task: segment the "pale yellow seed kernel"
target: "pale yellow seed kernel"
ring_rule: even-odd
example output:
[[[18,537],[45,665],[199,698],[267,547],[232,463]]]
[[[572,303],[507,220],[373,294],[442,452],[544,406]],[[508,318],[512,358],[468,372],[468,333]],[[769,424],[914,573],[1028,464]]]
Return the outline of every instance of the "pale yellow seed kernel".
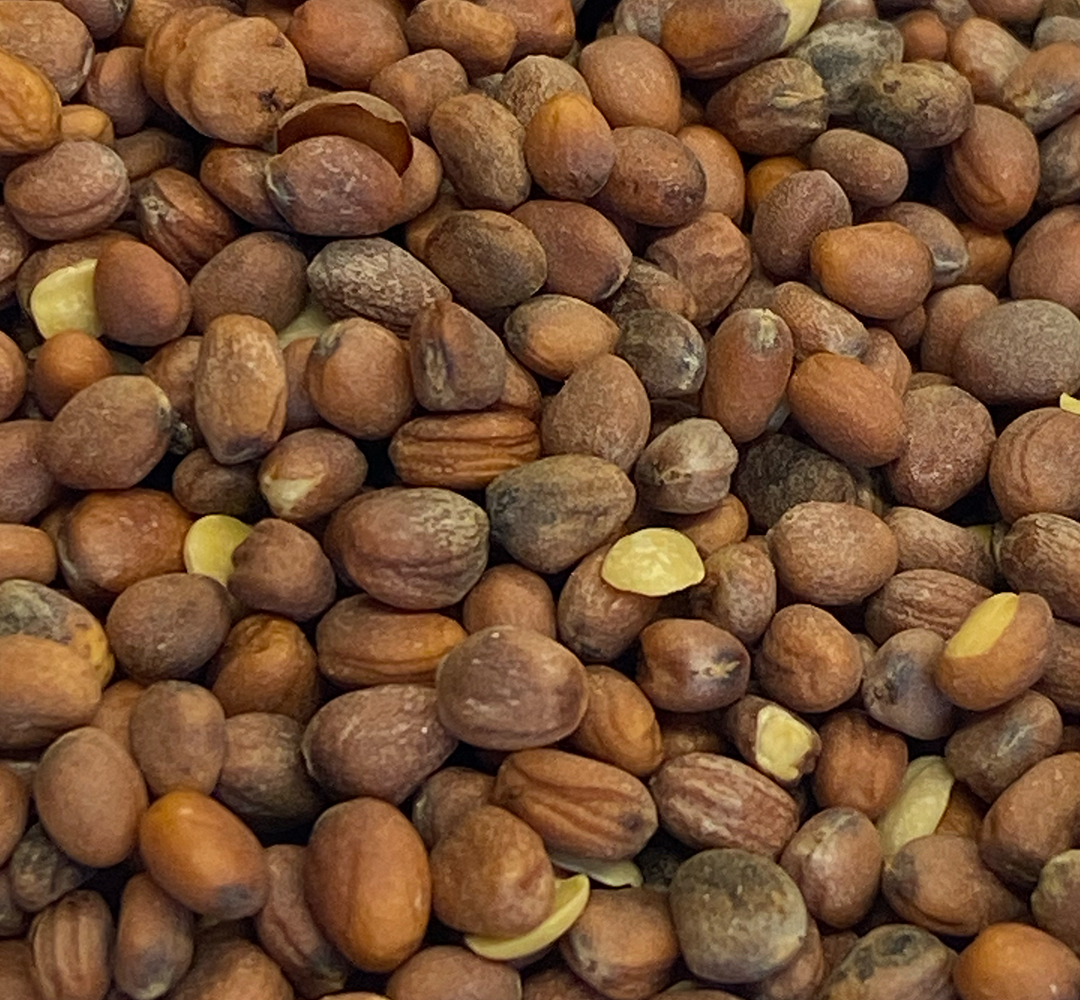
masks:
[[[584,874],[578,874],[569,878],[556,881],[555,905],[551,914],[535,928],[525,934],[510,938],[497,938],[474,935],[465,935],[465,944],[475,953],[485,958],[502,961],[520,959],[533,955],[552,944],[570,928],[582,913],[588,901],[590,890],[589,878]]]
[[[1059,407],[1064,410],[1071,413],[1080,414],[1080,400],[1066,393],[1062,393],[1059,398]]]
[[[647,596],[663,597],[701,582],[705,575],[705,567],[694,543],[683,533],[671,528],[646,528],[619,539],[608,552],[601,567],[601,575],[604,581],[617,589]]]
[[[944,814],[950,799],[955,779],[942,756],[924,756],[912,761],[907,768],[898,794],[877,824],[885,857],[892,856],[911,840],[934,833]]]
[[[1007,592],[996,594],[980,603],[973,609],[959,629],[946,644],[944,655],[952,659],[980,656],[986,653],[997,643],[1017,614],[1019,602],[1019,595]]]
[[[220,514],[211,514],[198,519],[192,524],[185,537],[183,552],[185,567],[188,572],[208,576],[226,586],[233,569],[233,552],[253,530],[250,526],[231,516]]]
[[[259,480],[261,492],[276,515],[282,518],[290,518],[297,506],[301,504],[322,481],[322,476],[288,479],[280,479],[266,473],[260,473]]]
[[[789,24],[782,44],[781,49],[786,50],[805,36],[810,30],[820,12],[821,0],[781,0],[789,13]]]
[[[814,731],[805,723],[779,705],[766,705],[757,713],[754,750],[759,766],[783,782],[796,781],[800,776],[800,766],[814,746]]]
[[[97,259],[87,258],[72,265],[60,268],[46,276],[33,287],[29,302],[31,315],[42,337],[48,339],[63,331],[79,330],[93,337],[100,337],[104,329],[97,311],[94,290],[94,276],[97,264]]]
[[[309,301],[305,308],[287,325],[278,334],[279,345],[282,349],[294,340],[312,337],[318,337],[332,322],[323,309],[315,301]]]
[[[608,887],[640,887],[643,883],[643,877],[639,867],[629,860],[614,861],[574,856],[552,851],[550,857],[553,865],[566,871],[585,874],[592,880]]]

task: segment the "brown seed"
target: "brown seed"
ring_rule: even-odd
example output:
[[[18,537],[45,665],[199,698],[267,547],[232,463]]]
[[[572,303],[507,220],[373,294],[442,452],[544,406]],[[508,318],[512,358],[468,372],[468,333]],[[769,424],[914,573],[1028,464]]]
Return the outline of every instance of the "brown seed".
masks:
[[[148,874],[141,872],[132,876],[125,885],[118,916],[113,972],[117,986],[134,1000],[152,1000],[173,987],[187,971],[191,963],[194,949],[192,914],[155,884]]]
[[[112,357],[100,341],[78,329],[70,329],[56,335],[42,344],[30,375],[30,391],[46,416],[55,417],[73,395],[114,372]]]
[[[560,942],[560,951],[569,967],[593,987],[602,988],[605,995],[624,1000],[643,996],[668,983],[672,968],[679,955],[679,943],[671,917],[666,894],[651,888],[628,888],[612,890],[593,890],[583,913]]]
[[[612,764],[640,777],[650,774],[660,764],[662,756],[661,733],[652,706],[641,689],[621,672],[605,666],[587,667],[587,679],[589,690],[588,707],[580,725],[569,739],[569,745],[588,755]]]
[[[302,993],[317,993],[327,989],[335,991],[343,988],[349,969],[349,963],[326,938],[316,924],[304,897],[304,849],[296,844],[276,844],[265,851],[270,876],[270,890],[266,905],[256,918],[256,931],[260,945],[281,968]]]
[[[319,337],[309,359],[303,381],[316,410],[325,420],[352,436],[365,440],[388,436],[405,421],[415,403],[409,371],[407,347],[387,329],[364,319],[354,318],[331,324]]]
[[[981,16],[967,19],[953,31],[949,39],[948,59],[971,83],[975,100],[983,104],[1000,105],[1004,81],[1023,61],[1029,51],[1006,28],[993,19]]]
[[[609,354],[602,354],[580,365],[545,409],[541,427],[542,444],[546,454],[592,454],[627,471],[632,467],[646,442],[649,426],[649,406],[647,394],[631,367],[622,359]]]
[[[5,51],[0,63],[0,73],[10,89],[0,111],[0,147],[5,155],[32,153],[47,150],[60,140],[61,110],[60,98],[51,80],[37,66],[13,53]]]
[[[927,568],[943,570],[960,575],[986,586],[992,584],[995,570],[988,547],[978,533],[961,527],[918,508],[901,506],[892,508],[884,518],[897,540],[899,551],[898,570]]]
[[[500,767],[491,801],[514,813],[540,834],[548,848],[575,856],[608,860],[621,860],[635,856],[658,829],[656,806],[645,785],[628,773],[609,764],[557,750],[544,748],[519,751],[508,756]]]
[[[1062,723],[1059,711],[1050,699],[1030,690],[1013,701],[957,729],[946,744],[946,760],[951,771],[985,801],[992,801],[1032,766],[1058,749],[1061,742]]]
[[[612,135],[615,146],[615,162],[607,181],[598,196],[599,202],[632,220],[646,225],[666,227],[683,225],[689,222],[699,213],[705,197],[705,173],[693,152],[674,136],[654,128],[639,126],[627,126],[614,129]]]
[[[1005,428],[994,447],[989,470],[991,488],[1002,515],[1008,521],[1014,521],[1025,515],[1041,511],[1073,517],[1080,513],[1080,499],[1073,496],[1071,478],[1064,472],[1077,445],[1080,422],[1077,414],[1056,407],[1035,409],[1021,415]]]
[[[250,712],[278,712],[305,724],[318,706],[319,686],[316,655],[299,626],[285,618],[257,614],[243,618],[234,625],[212,665],[209,679],[213,694],[218,698],[227,716]]]
[[[535,199],[514,210],[512,217],[529,228],[544,248],[548,264],[547,276],[544,288],[549,293],[573,296],[589,302],[599,302],[614,293],[625,279],[631,262],[631,252],[617,228],[596,210],[578,203]]]
[[[700,850],[711,848],[736,848],[775,859],[798,827],[798,808],[794,799],[776,783],[741,761],[707,752],[690,752],[667,760],[651,779],[650,787],[665,829],[687,846]]]
[[[896,319],[911,311],[924,300],[932,285],[932,259],[925,244],[904,227],[893,222],[863,224],[824,232],[813,240],[810,253],[812,270],[829,297],[858,313],[880,319]]]
[[[1070,393],[1080,387],[1080,322],[1065,307],[1049,301],[1032,300],[1005,303],[983,312],[966,325],[957,344],[953,360],[953,372],[958,384],[985,404],[1016,403],[1030,406],[1051,403],[1062,393]]]
[[[1029,997],[1072,997],[1080,994],[1076,984],[1080,977],[1080,959],[1065,945],[1041,930],[1018,923],[1004,922],[987,927],[961,954],[954,969],[954,981],[962,996],[971,997],[993,996],[1002,1000],[1018,1000]]]
[[[419,948],[430,913],[431,881],[426,850],[416,830],[395,807],[376,799],[360,798],[333,807],[322,814],[312,833],[305,862],[305,896],[314,917],[329,938],[350,961],[366,970],[385,972],[395,968]]]
[[[42,995],[46,997],[103,997],[110,982],[109,958],[114,936],[114,925],[108,906],[97,892],[80,890],[68,894],[36,916],[28,938]]]
[[[148,474],[164,455],[169,443],[174,413],[167,396],[152,380],[143,376],[111,375],[94,382],[71,397],[47,429],[44,454],[48,467],[59,483],[81,489],[124,489],[134,486]]]
[[[152,792],[160,796],[177,789],[195,790],[208,795],[216,786],[225,755],[225,717],[221,705],[212,694],[196,684],[180,681],[161,681],[148,687],[133,708],[129,724],[132,753]]]
[[[654,618],[660,605],[658,598],[617,589],[605,581],[602,574],[603,564],[611,546],[603,545],[580,561],[571,573],[558,598],[558,639],[586,662],[607,662],[622,654],[632,645],[642,628]]]
[[[280,614],[298,621],[306,621],[319,615],[332,603],[336,589],[333,567],[314,536],[295,525],[281,519],[267,518],[257,523],[249,534],[235,549],[232,556],[234,569],[228,579],[229,593],[254,610]]]
[[[651,400],[673,398],[695,392],[701,387],[706,371],[705,341],[692,323],[680,314],[665,309],[638,309],[619,316],[619,337],[614,352],[629,363],[641,381]]]
[[[802,361],[818,351],[860,358],[869,348],[870,339],[867,329],[853,313],[801,283],[792,281],[782,283],[774,289],[769,306],[789,327],[793,340],[795,360]]]
[[[856,117],[859,125],[868,132],[898,148],[925,149],[947,145],[958,138],[971,123],[973,115],[972,89],[966,78],[946,63],[929,61],[887,63],[864,79],[858,87]],[[934,113],[926,114],[925,108],[932,105]]]
[[[259,457],[269,451],[282,433],[285,416],[285,367],[275,332],[266,322],[253,316],[223,315],[211,321],[204,334],[195,375],[195,414],[200,428],[215,459],[224,464],[235,464]]]
[[[893,203],[901,197],[907,185],[909,175],[907,163],[896,148],[862,132],[843,128],[833,128],[821,134],[810,147],[809,162],[813,169],[827,171],[853,202],[875,207],[884,207]]]
[[[511,563],[490,567],[465,598],[462,610],[462,623],[469,634],[492,625],[507,624],[520,626],[553,638],[555,634],[555,607],[550,588],[541,576],[515,564]]]
[[[462,947],[446,945],[438,945],[425,948],[409,959],[394,972],[386,986],[387,996],[392,1000],[436,1000],[440,992],[448,989],[456,994],[465,995],[471,990],[491,1000],[521,1000],[521,979],[517,970],[504,963],[482,958]]]
[[[878,833],[864,813],[849,807],[825,808],[805,823],[789,842],[780,859],[780,864],[798,885],[810,912],[814,917],[833,927],[842,928],[853,926],[868,913],[878,892],[882,863],[882,853]]]
[[[45,240],[68,240],[88,235],[111,224],[119,217],[127,203],[130,192],[126,171],[120,158],[108,147],[92,141],[64,140],[45,153],[24,163],[9,174],[4,183],[5,202],[18,224],[31,235]]]
[[[564,381],[582,364],[595,356],[613,351],[619,336],[619,326],[597,308],[570,296],[538,295],[521,304],[507,318],[504,329],[504,337],[508,348],[519,361],[537,374]]]
[[[351,578],[374,598],[404,610],[431,610],[451,605],[462,599],[480,577],[487,563],[489,526],[488,518],[480,507],[463,497],[448,490],[423,488],[405,490],[392,488],[363,496],[355,507],[342,509],[340,563]],[[396,545],[387,545],[388,537],[396,540]]]
[[[515,23],[502,12],[479,5],[468,5],[462,0],[422,0],[422,4],[412,11],[405,23],[405,34],[413,51],[434,48],[445,49],[458,60],[471,77],[481,77],[504,71],[518,41]]]
[[[791,962],[804,942],[809,920],[804,902],[791,878],[774,862],[743,850],[721,849],[701,852],[679,866],[670,890],[671,912],[683,954],[692,973],[710,981],[758,982]]]
[[[229,629],[230,617],[226,592],[218,582],[207,577],[175,572],[140,580],[125,590],[112,605],[106,623],[110,643],[118,659],[130,676],[144,683],[167,679],[181,679],[189,676],[206,664],[222,644]]]
[[[499,625],[475,633],[454,648],[440,664],[436,677],[439,718],[452,733],[474,745],[502,750],[513,750],[547,745],[570,734],[580,724],[588,702],[587,678],[579,660],[565,648],[545,636],[508,625]],[[508,713],[507,706],[518,706]]]
[[[198,913],[211,915],[227,920],[253,915],[264,905],[268,890],[268,874],[262,849],[254,835],[233,813],[212,799],[195,791],[182,790],[172,792],[156,801],[144,816],[140,826],[139,851],[153,880],[178,901]]]
[[[875,928],[854,943],[821,986],[821,1000],[840,1000],[852,990],[858,990],[874,1000],[892,996],[894,989],[911,989],[926,997],[947,997],[953,992],[952,975],[956,954],[936,936],[925,930],[910,924],[888,923]]]
[[[512,937],[529,932],[551,913],[555,900],[554,872],[540,836],[525,823],[506,810],[495,806],[485,805],[471,811],[445,836],[438,841],[431,852],[432,906],[435,915],[449,926],[467,933],[498,937]]]
[[[466,305],[479,311],[488,311],[516,305],[528,298],[543,285],[547,272],[547,261],[543,246],[526,226],[510,216],[490,211],[454,212],[435,228],[426,244],[427,258],[433,269]]]
[[[960,284],[931,294],[925,303],[926,319],[925,328],[919,344],[919,359],[921,368],[926,372],[933,372],[951,375],[955,348],[967,322],[988,309],[998,304],[996,296],[982,284]]]
[[[691,605],[696,613],[713,624],[729,631],[743,642],[749,644],[756,642],[765,631],[776,609],[777,595],[775,568],[765,548],[751,541],[723,544],[707,555],[705,563],[706,577],[702,584],[691,592]]]
[[[821,446],[842,460],[858,465],[871,466],[880,465],[898,457],[903,450],[906,427],[903,404],[898,393],[880,376],[853,358],[822,352],[809,357],[798,365],[789,382],[788,395],[793,414],[800,423]]]
[[[456,739],[440,723],[435,693],[430,687],[411,684],[390,684],[351,692],[330,700],[312,717],[304,733],[303,751],[306,768],[326,791],[340,799],[370,795],[400,804],[443,763],[456,746]]]
[[[680,94],[678,71],[661,47],[634,34],[622,35],[617,34],[591,42],[582,50],[579,60],[579,69],[585,79],[597,108],[613,128],[628,126],[646,126],[674,133],[679,126]]]
[[[894,731],[877,725],[862,711],[845,710],[833,714],[821,727],[822,750],[814,776],[814,795],[824,808],[847,806],[866,814],[871,820],[877,819],[891,803],[899,790],[908,764],[908,750],[904,739]]]
[[[222,144],[212,147],[203,158],[199,168],[199,179],[208,192],[232,212],[259,229],[283,230],[289,226],[271,202],[266,184],[266,166],[271,154],[263,150]]]
[[[693,221],[654,241],[645,253],[648,258],[684,284],[693,296],[697,307],[691,318],[697,325],[709,325],[737,296],[750,274],[751,266],[750,244],[746,237],[725,214],[717,212],[705,212]]]
[[[557,572],[567,568],[604,541],[631,515],[634,499],[634,487],[618,467],[593,456],[561,455],[546,458],[500,475],[487,488],[486,502],[493,537],[522,564],[539,572]]]
[[[331,242],[314,258],[308,268],[308,283],[317,302],[332,319],[350,318],[359,315],[398,331],[407,331],[420,308],[433,301],[450,297],[449,290],[422,264],[408,252],[383,238]]]
[[[945,647],[944,639],[928,629],[917,628],[902,631],[890,637],[871,657],[866,665],[862,689],[863,703],[871,717],[884,725],[917,739],[941,739],[955,728],[955,712],[952,704],[935,683],[935,672]]]
[[[765,634],[760,651],[755,659],[755,670],[766,692],[782,704],[797,711],[810,712],[827,711],[844,703],[858,688],[862,678],[863,662],[854,636],[826,611],[808,604],[792,604],[777,613]]]
[[[898,458],[886,470],[891,487],[899,500],[933,512],[942,511],[971,491],[985,476],[994,442],[994,432],[989,413],[979,401],[956,386],[938,385],[912,390],[904,396],[905,418],[908,430],[906,446]]]
[[[268,193],[277,211],[299,232],[312,235],[338,237],[375,235],[390,227],[401,214],[404,193],[401,179],[391,163],[369,146],[342,135],[322,135],[297,142],[266,162],[266,180]]]
[[[731,634],[709,623],[692,619],[667,618],[648,626],[641,634],[641,652],[636,678],[647,696],[658,708],[682,712],[708,711],[729,706],[745,693],[750,674],[750,658],[744,646]]]
[[[573,91],[563,91],[545,100],[527,121],[524,143],[524,152],[529,170],[536,182],[553,198],[584,200],[598,193],[606,182],[615,163],[615,147],[608,122],[587,96]]]
[[[1076,776],[1080,769],[1080,755],[1069,751],[1046,757],[1029,769],[1000,794],[986,815],[979,833],[979,843],[982,859],[1004,882],[1028,889],[1035,885],[1042,868],[1053,856],[1071,847],[1073,818],[1077,807]]]
[[[770,555],[776,567],[778,579],[796,598],[827,606],[857,603],[881,587],[895,572],[898,556],[897,542],[885,522],[870,511],[848,504],[809,502],[791,507],[768,532],[767,538]]]
[[[512,112],[493,99],[478,92],[448,98],[436,107],[429,119],[431,142],[441,157],[446,174],[465,207],[509,212],[527,199],[531,182],[524,154],[525,129]]]
[[[394,106],[403,116],[413,136],[420,139],[428,139],[428,123],[433,110],[444,100],[466,93],[468,86],[468,77],[460,62],[444,49],[434,48],[407,55],[383,66],[370,81],[370,93]]]
[[[273,832],[312,820],[322,808],[323,800],[305,767],[301,751],[302,729],[300,724],[286,716],[268,713],[247,713],[225,720],[226,753],[215,794],[256,830]]]
[[[154,171],[136,190],[136,214],[140,232],[145,241],[176,267],[189,280],[218,252],[239,236],[232,215],[196,180],[176,167],[166,166]]]
[[[769,59],[742,72],[714,94],[706,108],[707,122],[728,137],[740,152],[767,156],[794,154],[824,131],[828,123],[827,94],[822,80],[807,61],[794,58]]]
[[[263,460],[258,469],[259,489],[275,515],[288,521],[305,522],[327,515],[360,491],[367,473],[367,460],[349,437],[332,430],[314,427],[285,436]]]
[[[1080,235],[1080,228],[1075,223],[1080,220],[1077,206],[1065,205],[1049,212],[1026,232],[1017,243],[1012,258],[1000,244],[994,246],[983,238],[986,248],[985,277],[970,279],[984,281],[993,291],[1000,291],[1007,277],[1011,294],[1028,298],[1044,298],[1072,309],[1078,300],[1075,271],[1064,263],[1071,260],[1072,249]]]
[[[345,3],[340,0],[309,0],[296,8],[286,33],[312,75],[329,81],[344,89],[366,89],[378,72],[408,54],[408,47],[403,32],[391,6],[374,0],[362,0],[358,3]]]
[[[1026,56],[1021,64],[1010,72],[1002,84],[1001,99],[1002,107],[1022,120],[1034,133],[1038,134],[1068,118],[1080,104],[1080,88],[1077,74],[1080,64],[1070,42],[1057,42],[1039,49]]]
[[[989,229],[1005,230],[1023,219],[1032,206],[1039,183],[1038,148],[1030,131],[1011,115],[994,107],[979,105],[975,107],[973,125],[950,147],[946,163],[946,177],[952,194],[973,222]]]
[[[1080,857],[1074,849],[1053,857],[1044,867],[1031,900],[1032,910],[1039,926],[1070,947],[1074,947],[1077,940],[1076,915],[1069,903],[1077,878],[1077,862]]]
[[[688,76],[704,78],[724,77],[778,52],[783,44],[790,16],[782,4],[760,0],[723,10],[701,0],[678,0],[662,19],[660,43]]]
[[[506,382],[506,352],[494,331],[465,309],[447,300],[430,304],[418,312],[409,334],[409,360],[413,384],[419,403],[428,410],[443,411],[478,410],[486,408],[499,398]]]
[[[451,830],[469,812],[490,801],[495,780],[493,776],[469,768],[458,766],[449,766],[434,773],[424,782],[414,801],[412,809],[412,819],[425,844],[430,848]]]
[[[90,721],[101,697],[100,682],[90,661],[71,648],[50,639],[16,633],[0,637],[0,650],[4,651],[3,669],[0,673],[0,689],[3,693],[3,711],[0,715],[0,746],[11,749],[45,746],[60,734]]]
[[[51,537],[41,529],[23,525],[0,523],[0,548],[4,553],[4,564],[0,571],[0,582],[10,579],[30,580],[44,584],[51,583],[56,576],[58,565],[55,545]]]
[[[101,729],[86,727],[69,732],[53,743],[43,756],[34,777],[34,794],[40,820],[55,843],[76,862],[102,868],[121,863],[134,850],[140,818],[147,807],[146,787],[136,765],[124,748]]]
[[[911,201],[900,201],[874,214],[877,220],[894,222],[903,226],[930,249],[933,269],[933,288],[941,288],[953,284],[969,265],[970,259],[965,239],[956,225],[940,211],[928,205]],[[893,327],[905,322],[906,316],[893,321]]]
[[[209,260],[192,279],[193,321],[195,328],[205,333],[212,321],[225,314],[242,314],[262,319],[276,330],[284,329],[302,309],[307,289],[304,277],[306,258],[290,241],[274,233],[250,233],[235,240]]]

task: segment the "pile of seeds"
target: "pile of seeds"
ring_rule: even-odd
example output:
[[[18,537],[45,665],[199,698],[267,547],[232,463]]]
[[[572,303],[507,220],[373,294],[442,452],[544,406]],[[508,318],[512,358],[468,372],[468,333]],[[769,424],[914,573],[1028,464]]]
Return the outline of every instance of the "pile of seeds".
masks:
[[[1080,1000],[1080,400],[1080,2],[1064,0],[303,0],[0,0],[0,762],[0,1000],[899,1000]]]

